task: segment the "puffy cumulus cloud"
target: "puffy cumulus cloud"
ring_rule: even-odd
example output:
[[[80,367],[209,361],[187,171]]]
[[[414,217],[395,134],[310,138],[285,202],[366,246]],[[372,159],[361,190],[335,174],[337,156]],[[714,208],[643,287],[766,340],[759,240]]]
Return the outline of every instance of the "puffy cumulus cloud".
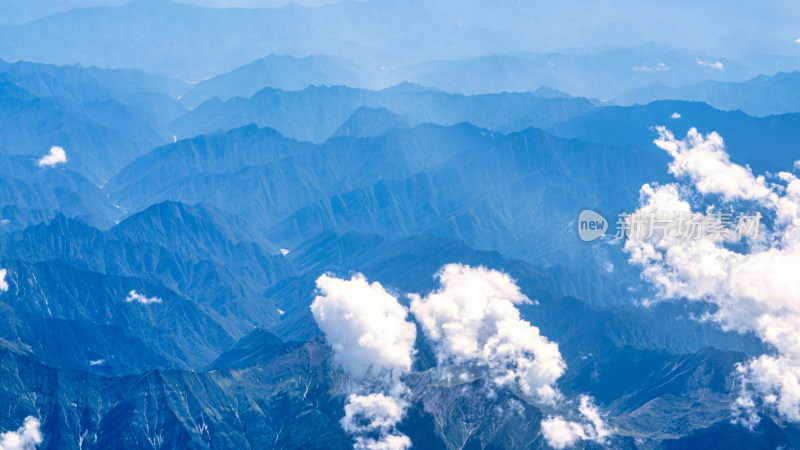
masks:
[[[554,383],[563,373],[566,367],[556,344],[549,341],[539,333],[539,329],[521,318],[517,305],[531,302],[508,275],[481,267],[475,268],[459,264],[451,264],[442,268],[437,276],[441,287],[423,298],[416,294],[411,295],[411,310],[427,336],[433,343],[440,365],[456,365],[489,370],[492,380],[499,385],[518,383],[523,393],[544,402],[553,403],[559,395]]]
[[[38,162],[38,167],[53,167],[58,164],[67,162],[67,158],[65,150],[61,147],[57,146],[52,146],[48,154],[42,157]]]
[[[7,270],[5,269],[0,269],[0,292],[4,292],[8,291],[9,287],[9,286],[6,280]]]
[[[541,432],[547,443],[552,447],[557,449],[561,449],[574,446],[578,442],[586,438],[586,433],[580,423],[568,421],[560,417],[549,417],[541,422]]]
[[[351,389],[356,392],[349,396],[342,422],[342,428],[356,438],[355,449],[404,449],[411,447],[411,440],[395,430],[404,416],[409,403],[405,399],[409,391],[399,377],[411,370],[416,332],[414,324],[406,320],[409,312],[377,282],[370,284],[363,275],[358,274],[347,280],[325,275],[320,276],[316,282],[319,293],[311,305],[312,314],[334,352],[334,359],[352,378]]]
[[[670,119],[680,119],[682,117],[680,113],[676,112],[674,112],[670,115]]]
[[[759,422],[757,402],[775,410],[783,417],[795,423],[800,423],[800,360],[792,356],[772,355],[763,355],[737,367],[738,374],[743,382],[741,390],[734,409],[736,413],[736,420],[743,425],[753,428]]]
[[[698,65],[705,67],[707,67],[719,70],[724,70],[724,65],[722,62],[718,61],[711,61],[701,60],[699,59],[696,61]]]
[[[16,431],[8,431],[0,434],[0,450],[31,450],[43,442],[43,436],[40,430],[40,421],[32,416],[28,416],[25,420],[23,426]]]
[[[345,409],[345,416],[341,422],[343,429],[347,432],[356,436],[356,449],[375,449],[398,450],[410,448],[412,443],[408,437],[395,431],[395,427],[403,418],[408,405],[404,400],[378,393],[374,393],[367,395],[351,394]]]
[[[315,281],[320,292],[311,305],[312,314],[334,351],[334,359],[353,377],[359,380],[369,377],[394,378],[411,369],[416,333],[416,327],[405,319],[409,312],[377,282],[369,283],[363,275],[357,274],[349,280],[323,275]]]
[[[580,421],[569,421],[559,416],[550,416],[541,422],[541,432],[548,445],[557,449],[572,447],[580,441],[587,440],[601,444],[605,444],[607,440],[612,434],[592,400],[589,396],[581,396],[579,409]]]
[[[377,439],[375,438],[358,438],[354,447],[355,449],[376,450],[402,450],[410,448],[412,444],[409,438],[402,434],[390,434]]]
[[[799,45],[800,45],[800,38],[797,38],[795,41],[796,44]]]
[[[751,200],[763,199],[771,194],[771,190],[767,187],[763,176],[755,177],[749,169],[732,163],[724,149],[724,142],[721,136],[714,132],[706,136],[701,135],[695,128],[690,129],[685,139],[681,140],[676,139],[672,133],[664,127],[656,127],[660,137],[654,141],[656,145],[670,154],[673,159],[669,166],[669,172],[677,177],[688,176],[697,190],[704,194],[720,194],[728,200],[740,199]]]
[[[148,304],[160,303],[163,301],[157,297],[147,297],[139,293],[135,290],[131,290],[125,300],[125,301],[129,303],[134,302],[147,305]]]
[[[703,206],[691,204],[695,194],[718,194],[724,206],[733,203],[741,207],[747,206],[770,217],[768,228],[762,224],[757,239],[727,245],[730,241],[722,238],[688,239],[669,227],[657,233],[633,233],[624,245],[631,262],[641,266],[643,278],[653,284],[662,298],[682,298],[711,302],[718,307],[704,318],[720,324],[723,329],[754,333],[773,349],[770,353],[751,360],[739,367],[737,373],[741,378],[743,390],[735,407],[743,414],[741,422],[750,426],[757,422],[756,407],[771,407],[787,420],[800,423],[800,329],[800,278],[795,274],[800,263],[800,180],[790,173],[780,171],[768,184],[762,176],[755,177],[749,169],[730,162],[721,138],[716,133],[703,137],[693,130],[680,142],[662,128],[656,144],[673,155],[670,172],[689,183],[685,185],[642,186],[639,213],[680,212],[709,216],[708,212],[693,212]],[[673,221],[671,228],[679,227],[681,222]],[[744,226],[740,220],[735,226]]]
[[[451,263],[437,273],[440,288],[424,297],[411,293],[411,310],[435,349],[440,366],[444,372],[467,376],[472,372],[485,373],[495,385],[518,387],[525,395],[550,404],[561,398],[554,384],[566,368],[556,344],[541,336],[538,329],[522,319],[517,306],[531,302],[508,275],[494,270]],[[325,275],[317,279],[318,294],[311,305],[312,314],[334,352],[333,360],[351,376],[350,393],[341,426],[355,438],[355,449],[408,449],[412,443],[408,437],[397,431],[409,405],[407,400],[409,391],[400,378],[411,370],[416,332],[415,325],[407,320],[408,310],[378,283],[370,283],[359,273],[348,280]],[[582,418],[576,425],[580,430],[576,438],[603,442],[610,434],[591,398],[583,396],[578,409]],[[561,418],[555,417],[543,425],[558,443],[559,426],[574,427]]]

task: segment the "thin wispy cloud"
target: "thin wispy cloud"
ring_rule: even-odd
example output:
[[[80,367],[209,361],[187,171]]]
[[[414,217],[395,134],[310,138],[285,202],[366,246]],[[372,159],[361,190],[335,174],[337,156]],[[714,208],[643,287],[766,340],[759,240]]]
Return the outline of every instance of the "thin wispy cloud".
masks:
[[[644,65],[632,67],[632,71],[643,72],[665,72],[671,70],[664,62],[660,62],[653,66]]]
[[[705,67],[707,67],[719,70],[724,70],[724,64],[720,61],[707,61],[698,59],[697,61],[696,61],[698,65]]]
[[[125,301],[129,303],[133,302],[147,305],[148,304],[162,303],[162,299],[155,297],[147,297],[139,293],[135,290],[131,290],[125,300]]]
[[[541,423],[542,434],[549,446],[559,449],[575,446],[578,442],[586,440],[595,442],[601,445],[605,443],[612,433],[606,424],[599,411],[590,397],[585,395],[580,397],[579,416],[577,421],[567,420],[559,416],[549,416]]]

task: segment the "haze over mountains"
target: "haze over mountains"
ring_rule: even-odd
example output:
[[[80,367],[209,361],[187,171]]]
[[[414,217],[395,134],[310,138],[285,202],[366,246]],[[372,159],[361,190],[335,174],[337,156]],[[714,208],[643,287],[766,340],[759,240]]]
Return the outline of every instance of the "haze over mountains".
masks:
[[[223,73],[270,54],[305,56],[321,54],[353,61],[367,69],[374,81],[385,79],[383,87],[404,80],[449,77],[450,86],[435,87],[475,89],[464,82],[497,86],[496,77],[513,79],[502,87],[530,87],[522,79],[538,73],[539,84],[581,85],[585,90],[576,94],[610,98],[597,92],[622,74],[651,80],[649,84],[698,82],[707,79],[732,81],[781,70],[793,70],[798,58],[794,24],[799,20],[792,1],[773,2],[768,9],[748,4],[708,2],[690,7],[653,1],[571,3],[506,1],[490,4],[468,0],[441,4],[423,1],[399,4],[388,0],[346,1],[319,7],[289,5],[278,8],[205,8],[186,3],[172,3],[167,0],[139,0],[126,5],[69,9],[61,2],[47,1],[67,11],[19,24],[0,26],[0,52],[4,59],[21,59],[60,64],[80,63],[112,68],[141,68],[154,73],[195,81]],[[462,65],[455,60],[463,60],[482,76],[457,77]],[[643,47],[654,42],[678,49]],[[507,59],[498,64],[488,54]],[[598,70],[608,74],[599,79],[593,76]],[[707,17],[714,17],[714,26],[708,26]],[[539,55],[516,55],[528,51]]]
[[[800,448],[800,407],[769,375],[784,372],[790,385],[799,359],[775,341],[795,342],[793,331],[768,325],[793,313],[794,241],[800,132],[800,35],[796,35],[800,9],[790,0],[764,5],[716,2],[554,2],[398,1],[161,0],[11,0],[0,8],[0,448],[126,448],[379,448],[530,448]],[[714,241],[687,248],[671,243],[615,239],[620,214],[652,210],[666,202],[701,213],[763,213],[760,241]],[[578,235],[578,214],[589,208],[607,220],[604,238],[585,243]],[[736,294],[764,329],[729,317]],[[733,263],[753,256],[754,272]],[[730,287],[738,279],[756,281],[738,291]]]
[[[635,102],[640,103],[647,103],[658,98],[667,98],[698,101],[702,101],[718,108],[728,110],[740,110],[752,115],[763,116],[800,111],[796,87],[800,73],[796,72],[779,72],[773,76],[761,75],[747,81],[735,83],[731,82],[716,82],[708,81],[692,85],[675,87],[657,86],[651,86],[637,89],[618,98],[618,102],[624,104]]]

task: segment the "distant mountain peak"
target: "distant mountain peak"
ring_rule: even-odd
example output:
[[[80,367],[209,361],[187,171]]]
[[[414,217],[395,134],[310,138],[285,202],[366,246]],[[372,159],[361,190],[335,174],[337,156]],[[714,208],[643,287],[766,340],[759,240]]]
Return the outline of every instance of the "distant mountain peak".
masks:
[[[242,338],[232,347],[228,350],[222,353],[214,362],[209,365],[208,370],[217,370],[227,368],[231,369],[234,368],[251,367],[268,361],[278,354],[285,350],[294,346],[294,343],[286,343],[277,336],[266,329],[261,328],[257,328]]]
[[[390,130],[408,128],[410,124],[398,115],[385,108],[360,107],[350,116],[346,122],[341,125],[333,135],[334,136],[373,137],[381,135]]]

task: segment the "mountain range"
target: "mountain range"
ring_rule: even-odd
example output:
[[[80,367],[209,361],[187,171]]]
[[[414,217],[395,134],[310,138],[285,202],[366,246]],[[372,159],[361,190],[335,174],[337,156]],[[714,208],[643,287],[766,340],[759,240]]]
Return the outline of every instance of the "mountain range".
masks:
[[[793,0],[769,3],[617,1],[580,2],[329,0],[36,0],[9,0],[0,6],[0,326],[0,449],[197,449],[394,448],[453,449],[580,448],[662,449],[800,448],[800,430],[791,392],[761,382],[776,374],[794,387],[797,359],[786,351],[795,340],[792,214],[796,214],[800,127],[798,23],[800,12]],[[674,246],[618,239],[628,214],[663,202],[679,210],[765,213],[756,242],[721,240]],[[593,241],[580,232],[587,211],[601,228]]]

